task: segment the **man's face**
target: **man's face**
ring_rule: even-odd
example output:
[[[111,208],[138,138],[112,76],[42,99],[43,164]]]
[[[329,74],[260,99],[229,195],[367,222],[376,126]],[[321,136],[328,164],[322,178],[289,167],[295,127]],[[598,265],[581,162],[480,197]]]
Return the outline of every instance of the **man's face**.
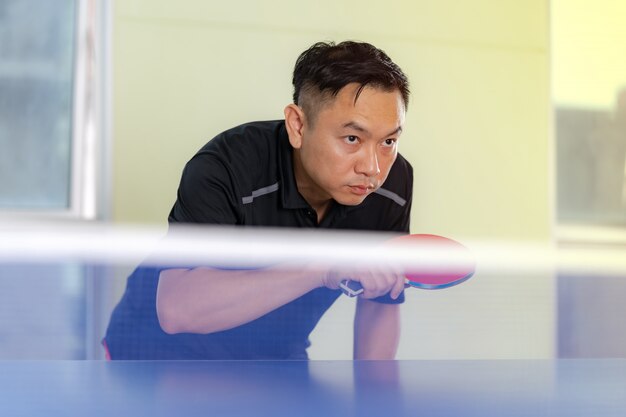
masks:
[[[385,180],[397,155],[397,142],[401,133],[405,115],[405,110],[401,94],[397,91],[388,92],[372,87],[365,87],[355,103],[355,95],[360,85],[356,84],[349,84],[341,90],[335,98],[323,105],[312,123],[305,116],[299,140],[291,141],[295,149],[295,173],[299,191],[314,208],[322,206],[332,199],[344,205],[358,205],[370,194],[379,188]]]

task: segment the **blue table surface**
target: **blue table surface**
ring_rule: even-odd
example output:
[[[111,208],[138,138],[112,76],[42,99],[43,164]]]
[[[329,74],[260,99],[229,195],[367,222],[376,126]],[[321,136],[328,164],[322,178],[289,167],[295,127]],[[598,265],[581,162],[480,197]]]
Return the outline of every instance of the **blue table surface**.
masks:
[[[0,416],[274,416],[482,416],[626,416],[626,360],[618,359],[574,360],[390,361],[164,361],[157,362],[53,361],[0,361]]]

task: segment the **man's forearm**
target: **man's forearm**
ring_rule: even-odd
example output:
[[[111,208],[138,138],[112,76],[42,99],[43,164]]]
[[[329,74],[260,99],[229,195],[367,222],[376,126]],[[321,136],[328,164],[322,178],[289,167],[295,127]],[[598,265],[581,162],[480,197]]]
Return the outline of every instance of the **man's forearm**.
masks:
[[[233,328],[253,320],[271,311],[320,286],[322,273],[317,271],[301,269],[297,271],[271,268],[251,271],[232,271],[203,268],[190,269],[179,269],[165,270],[161,272],[157,293],[157,313],[161,327],[166,333],[197,333],[206,334]]]
[[[387,304],[379,303],[369,300],[360,298],[358,301],[354,325],[354,359],[394,359],[397,351],[400,337],[400,312],[398,304]]]

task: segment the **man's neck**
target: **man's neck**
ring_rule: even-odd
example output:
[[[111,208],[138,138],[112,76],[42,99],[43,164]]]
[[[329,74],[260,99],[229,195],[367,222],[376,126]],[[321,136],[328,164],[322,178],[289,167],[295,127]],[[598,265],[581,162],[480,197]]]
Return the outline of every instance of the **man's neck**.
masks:
[[[331,197],[326,195],[315,185],[313,181],[304,169],[299,158],[298,150],[294,150],[293,158],[294,174],[298,191],[309,205],[314,209],[317,215],[317,220],[318,224],[321,223],[333,201]]]

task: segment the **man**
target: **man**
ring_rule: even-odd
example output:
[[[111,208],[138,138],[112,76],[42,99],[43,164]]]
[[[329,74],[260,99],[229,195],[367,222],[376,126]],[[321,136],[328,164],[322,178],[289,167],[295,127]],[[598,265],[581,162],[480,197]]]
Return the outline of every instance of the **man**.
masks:
[[[170,223],[184,223],[362,230],[408,233],[412,183],[412,167],[397,153],[398,141],[402,132],[409,93],[407,78],[384,52],[367,43],[345,42],[339,44],[317,43],[301,54],[293,71],[294,102],[284,109],[285,120],[249,123],[224,132],[205,145],[186,165],[175,202],[169,217]],[[356,274],[339,270],[320,271],[303,267],[293,272],[271,267],[253,271],[222,270],[208,267],[159,269],[140,268],[129,278],[126,293],[114,312],[104,341],[114,359],[307,359],[308,336],[324,313],[340,295],[339,283],[348,276],[362,284],[364,291],[358,298],[355,320],[354,357],[358,359],[393,359],[399,340],[399,305],[403,300],[404,277],[389,270],[370,270]]]

